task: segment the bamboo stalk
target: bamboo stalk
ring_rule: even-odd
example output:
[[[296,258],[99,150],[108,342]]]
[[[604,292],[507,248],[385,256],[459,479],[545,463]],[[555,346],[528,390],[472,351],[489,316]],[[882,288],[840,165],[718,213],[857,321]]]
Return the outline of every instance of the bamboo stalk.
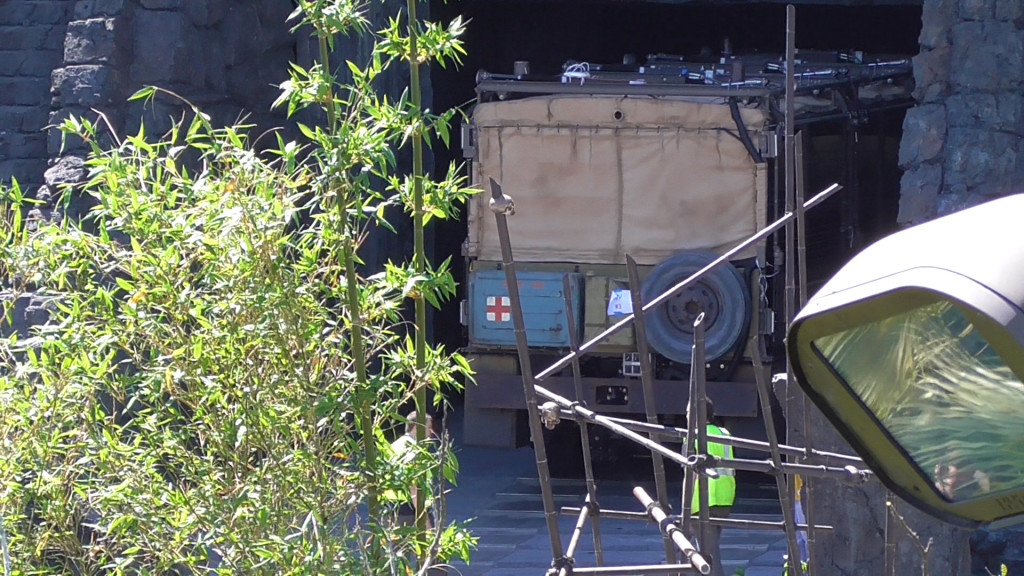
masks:
[[[357,248],[352,237],[346,239],[343,251],[343,258],[345,265],[346,293],[351,325],[351,351],[356,373],[356,380],[361,387],[365,387],[368,379],[363,337],[361,308],[359,298],[358,276],[355,266]],[[360,430],[363,453],[368,470],[375,471],[378,454],[373,430],[372,405],[368,400],[362,403]],[[343,191],[338,191],[336,198],[338,213],[340,234],[343,238],[348,232],[347,200],[349,196]],[[367,488],[367,501],[368,513],[371,518],[380,518],[380,503],[375,483],[371,482]],[[337,117],[334,100],[333,85],[328,82],[329,96],[325,109],[328,119],[328,129],[333,131],[336,127]],[[321,67],[325,71],[330,70],[330,54],[327,36],[321,35],[318,38],[318,48]]]
[[[513,258],[506,213],[511,207],[510,199],[502,194],[500,185],[492,178],[490,182],[491,192],[491,208],[495,216],[503,263],[509,294],[513,324],[523,384],[529,424],[535,455],[542,498],[553,558],[557,567],[564,563],[563,549],[558,529],[557,512],[551,487],[551,479],[539,413],[537,398],[538,389],[534,381],[527,340],[525,324],[517,279],[515,262]]]
[[[697,453],[708,457],[707,424],[707,407],[705,363],[705,342],[704,313],[700,312],[693,323],[694,333],[694,339],[691,368],[691,402],[687,417],[691,433],[696,432]],[[708,542],[710,537],[709,483],[708,474],[702,473],[697,478],[699,514],[700,542],[704,545]],[[714,558],[714,562],[720,562],[721,558]]]
[[[687,458],[696,453],[697,446],[696,422],[688,416],[695,413],[695,403],[694,382],[696,375],[697,366],[703,366],[702,350],[698,351],[695,345],[691,351],[691,373],[688,393],[687,416],[687,428],[682,453]],[[682,508],[682,527],[685,534],[693,534],[691,516],[692,500],[696,477],[693,468],[685,468],[683,477],[681,510]]]
[[[795,45],[796,25],[795,7],[789,3],[786,10],[786,28],[785,145],[785,187],[787,211],[796,212],[795,223],[802,223],[804,212],[802,204],[797,207],[794,174],[795,168],[795,83],[796,49]],[[795,532],[792,530],[794,511],[791,507],[792,499],[792,483],[787,483],[785,478],[777,475],[776,479],[781,499],[784,505],[783,515],[787,525],[787,538],[791,568],[796,576],[804,576]],[[790,225],[786,228],[785,239],[786,243],[785,310],[787,329],[795,316],[797,303],[795,291],[796,257],[794,226]],[[788,381],[792,382],[792,368],[790,360],[787,355],[787,373],[790,377]],[[780,457],[777,450],[772,450],[773,462],[778,463]],[[789,395],[787,386],[787,402],[792,406]],[[766,428],[772,428],[766,419]],[[766,397],[762,402],[763,406],[767,401]],[[791,408],[787,415],[794,413]],[[777,439],[772,443],[777,445]]]
[[[641,314],[634,317],[635,338],[641,367],[641,382],[644,399],[645,416],[649,424],[658,424],[657,413],[652,382],[654,377],[646,334],[644,316]],[[658,501],[663,508],[669,508],[669,501],[664,461],[660,454],[652,453],[652,463]],[[640,288],[641,284],[635,260],[630,255],[626,255],[627,270],[632,304],[632,310],[641,309],[643,305],[641,292]],[[675,563],[675,553],[667,532],[663,539],[667,563]],[[651,434],[651,441],[659,441],[658,436]]]
[[[798,301],[800,310],[804,307],[807,301],[806,224],[802,209],[797,217],[798,267],[798,275],[800,279],[798,294]],[[808,566],[815,566],[814,544],[816,540],[813,505],[814,487],[815,480],[811,478],[803,478],[805,497],[801,502],[805,518],[809,526],[806,534],[808,545]],[[795,135],[796,165],[796,187],[797,203],[802,204],[805,193],[804,143],[803,130]],[[813,452],[813,429],[811,425],[809,406],[806,393],[800,393],[800,400],[803,429],[803,443],[805,447],[804,459],[810,458]]]
[[[578,422],[587,489],[588,506],[594,507],[595,512],[599,512],[597,497],[597,488],[594,476],[591,450],[589,439],[589,427],[586,421]],[[571,351],[578,351],[579,339],[571,303],[571,288],[568,275],[563,277],[563,295],[565,306],[570,345]],[[603,566],[603,553],[600,529],[600,513],[595,513],[591,518],[596,561],[598,566]],[[572,363],[574,389],[577,402],[582,402],[584,397],[581,369],[578,358],[573,358]]]
[[[671,540],[689,561],[692,566],[701,574],[707,574],[711,573],[711,567],[700,553],[678,527],[668,519],[667,515],[661,507],[640,486],[633,488],[633,494],[645,508],[650,517],[657,522],[662,533]]]
[[[579,509],[577,521],[565,553],[566,562],[559,571],[559,576],[570,576],[573,571],[574,558],[582,533],[587,521],[590,510],[590,500],[588,495],[585,501],[587,505]]]

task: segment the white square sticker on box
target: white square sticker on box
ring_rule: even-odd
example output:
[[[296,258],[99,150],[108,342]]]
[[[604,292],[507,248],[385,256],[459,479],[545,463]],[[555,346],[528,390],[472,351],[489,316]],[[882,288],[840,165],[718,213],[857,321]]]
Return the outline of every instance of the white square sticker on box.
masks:
[[[607,309],[607,316],[612,317],[626,316],[633,313],[632,301],[630,291],[626,289],[614,289],[610,296]]]

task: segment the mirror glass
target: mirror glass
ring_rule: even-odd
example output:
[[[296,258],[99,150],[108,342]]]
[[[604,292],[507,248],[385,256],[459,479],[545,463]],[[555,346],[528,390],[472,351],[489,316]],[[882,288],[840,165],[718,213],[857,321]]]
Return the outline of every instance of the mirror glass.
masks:
[[[1024,386],[963,312],[952,302],[939,301],[812,341],[816,352],[825,360],[911,459],[943,498],[955,502],[1024,487]]]

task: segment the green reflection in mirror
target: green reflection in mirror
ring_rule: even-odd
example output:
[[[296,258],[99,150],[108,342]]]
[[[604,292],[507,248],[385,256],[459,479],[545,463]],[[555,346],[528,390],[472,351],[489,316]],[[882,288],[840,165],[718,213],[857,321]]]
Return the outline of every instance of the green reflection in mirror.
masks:
[[[1024,486],[1024,386],[961,311],[950,302],[941,301],[858,327],[816,339],[813,343],[817,352],[822,355],[920,469],[932,481],[939,494],[953,502]]]

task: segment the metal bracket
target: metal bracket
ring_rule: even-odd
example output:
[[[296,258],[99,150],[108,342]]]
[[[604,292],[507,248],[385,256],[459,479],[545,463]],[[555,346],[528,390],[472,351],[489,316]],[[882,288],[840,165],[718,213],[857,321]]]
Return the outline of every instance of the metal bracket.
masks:
[[[460,128],[461,143],[464,159],[473,160],[477,160],[478,151],[476,133],[475,127],[469,123],[463,123]]]

